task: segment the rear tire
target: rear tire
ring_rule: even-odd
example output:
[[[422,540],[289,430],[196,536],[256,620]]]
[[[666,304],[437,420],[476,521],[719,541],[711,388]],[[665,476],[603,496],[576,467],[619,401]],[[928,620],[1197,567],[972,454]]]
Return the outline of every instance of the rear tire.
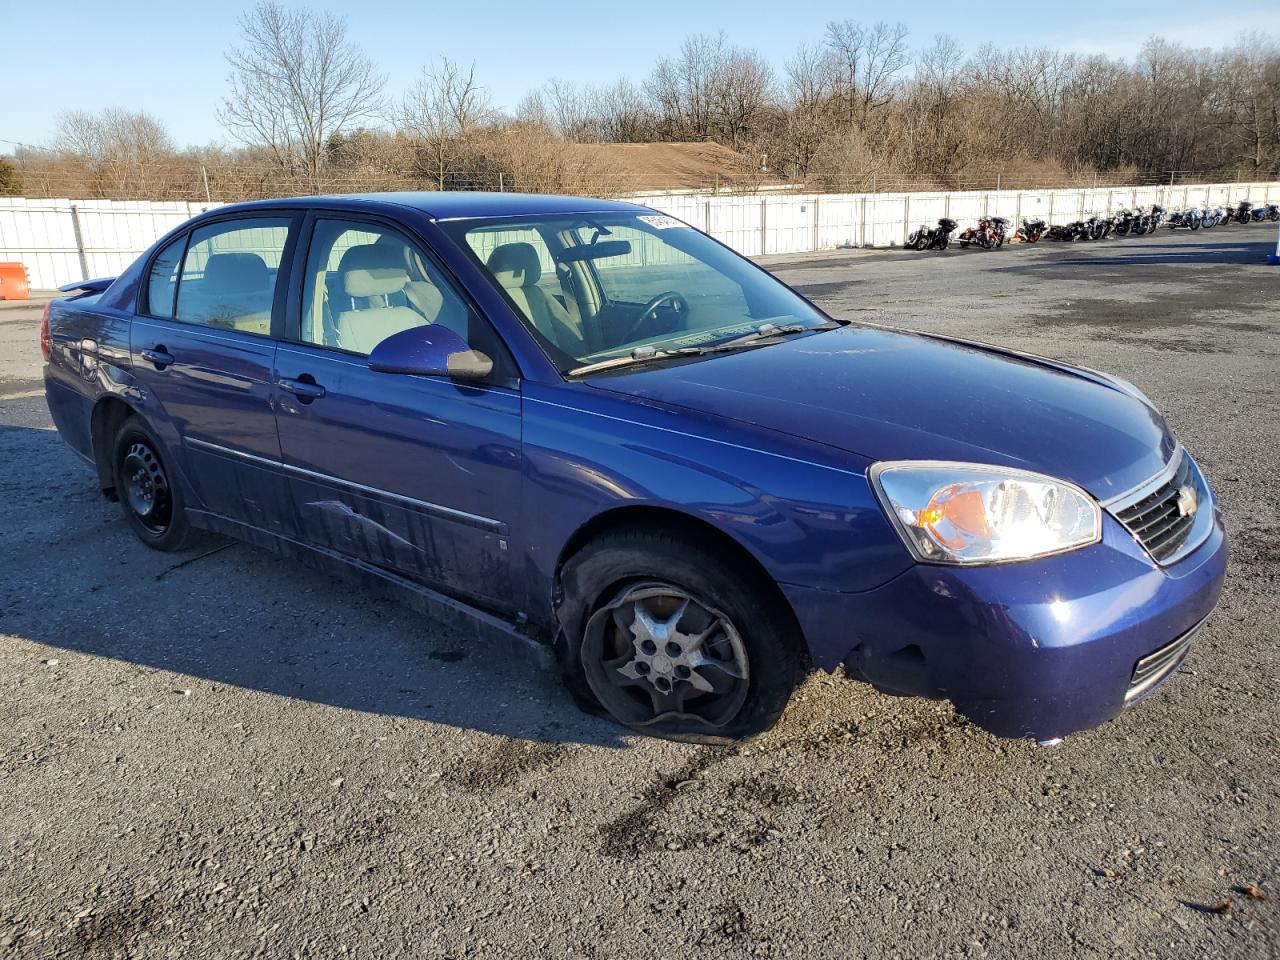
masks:
[[[581,707],[600,710],[637,732],[683,742],[722,744],[758,735],[774,725],[805,673],[806,663],[792,617],[772,585],[725,562],[722,552],[670,533],[634,530],[608,534],[588,544],[566,563],[561,577],[564,598],[558,611],[562,629],[556,646],[565,681]]]
[[[163,445],[139,417],[131,416],[122,423],[114,438],[112,463],[115,488],[125,518],[135,535],[145,544],[154,549],[167,552],[185,549],[196,539],[196,532],[189,523],[179,489],[173,481],[171,469],[165,458]]]

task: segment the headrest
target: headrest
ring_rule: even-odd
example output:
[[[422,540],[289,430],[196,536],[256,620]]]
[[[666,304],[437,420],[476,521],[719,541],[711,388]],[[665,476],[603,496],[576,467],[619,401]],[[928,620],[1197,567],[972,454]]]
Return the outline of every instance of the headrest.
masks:
[[[269,286],[269,277],[267,265],[259,255],[247,252],[211,254],[204,268],[204,282],[210,289],[216,284],[219,288],[219,292],[232,295],[253,292],[261,292]]]
[[[533,286],[540,280],[541,269],[537,251],[531,244],[524,242],[513,242],[500,245],[493,250],[487,261],[488,269],[503,288],[515,288]]]
[[[387,244],[374,243],[350,247],[342,256],[338,269],[346,295],[355,298],[365,298],[387,295],[401,291],[410,280],[405,264],[403,247]]]

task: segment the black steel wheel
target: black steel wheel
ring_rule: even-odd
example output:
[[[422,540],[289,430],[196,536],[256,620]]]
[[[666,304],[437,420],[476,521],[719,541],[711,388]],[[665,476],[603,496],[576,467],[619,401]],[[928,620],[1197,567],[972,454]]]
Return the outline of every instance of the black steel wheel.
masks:
[[[173,515],[173,503],[167,476],[158,455],[146,441],[139,439],[131,443],[125,452],[121,465],[121,479],[123,488],[120,492],[139,524],[154,536],[161,536],[169,529]]]
[[[163,446],[138,417],[131,417],[122,424],[116,436],[114,469],[115,491],[125,517],[135,534],[148,546],[167,551],[182,549],[190,543],[193,533],[182,506],[181,496],[173,482],[163,454]]]
[[[626,726],[643,733],[686,742],[725,743],[759,734],[774,724],[806,669],[799,635],[775,585],[727,561],[723,552],[676,534],[635,530],[606,535],[589,544],[567,562],[560,578],[564,596],[558,613],[563,628],[557,648],[566,681],[581,705],[604,712]]]

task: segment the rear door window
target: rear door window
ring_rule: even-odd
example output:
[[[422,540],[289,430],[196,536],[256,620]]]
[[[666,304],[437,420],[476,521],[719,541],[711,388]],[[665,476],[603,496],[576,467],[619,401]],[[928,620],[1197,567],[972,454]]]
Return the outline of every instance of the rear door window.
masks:
[[[292,223],[291,217],[265,217],[218,222],[201,227],[192,232],[179,279],[174,319],[183,322],[269,336],[277,279]]]

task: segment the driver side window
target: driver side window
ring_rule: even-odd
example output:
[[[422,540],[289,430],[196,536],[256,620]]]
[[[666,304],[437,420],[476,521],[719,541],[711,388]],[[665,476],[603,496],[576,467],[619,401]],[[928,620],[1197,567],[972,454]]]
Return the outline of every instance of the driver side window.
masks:
[[[316,222],[307,258],[300,335],[301,342],[340,349],[367,356],[379,342],[394,334],[413,327],[436,323],[447,327],[478,350],[493,347],[473,342],[473,313],[431,261],[403,234],[380,225],[322,218]]]

